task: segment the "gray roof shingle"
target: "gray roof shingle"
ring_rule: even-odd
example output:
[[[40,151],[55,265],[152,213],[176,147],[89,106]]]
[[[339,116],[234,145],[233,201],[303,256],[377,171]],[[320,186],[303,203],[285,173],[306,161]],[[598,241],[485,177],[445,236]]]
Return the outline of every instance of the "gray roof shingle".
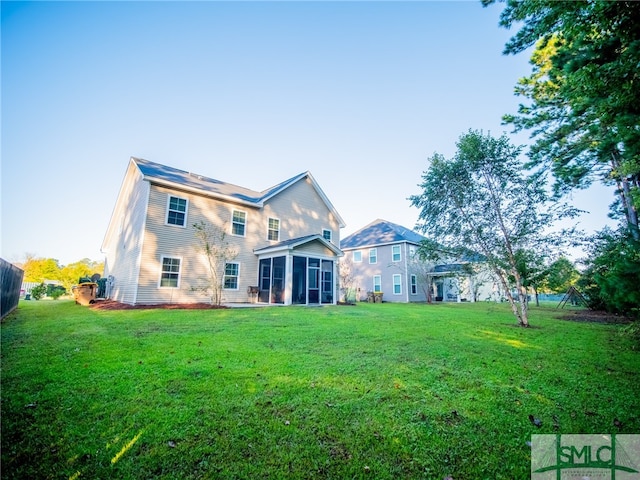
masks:
[[[227,197],[259,206],[263,201],[281,191],[306,176],[309,172],[304,172],[261,192],[256,191],[214,179],[181,170],[139,158],[132,158],[143,175],[148,179],[163,182],[167,182],[200,190],[211,195]]]
[[[403,226],[381,219],[377,219],[366,226],[343,239],[340,244],[341,249],[357,248],[367,246],[381,245],[405,242],[419,244],[425,237]]]

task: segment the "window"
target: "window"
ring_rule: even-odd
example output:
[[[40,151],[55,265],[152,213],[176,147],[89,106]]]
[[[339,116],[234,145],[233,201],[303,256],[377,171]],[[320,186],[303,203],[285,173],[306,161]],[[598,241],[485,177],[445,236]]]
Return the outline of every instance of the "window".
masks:
[[[415,255],[416,251],[415,246],[409,246],[409,256],[412,257]]]
[[[168,224],[180,226],[185,227],[186,223],[187,199],[177,197],[173,196],[168,196],[167,216],[166,223]]]
[[[232,234],[239,236],[245,236],[246,218],[246,212],[235,210],[233,210],[232,215]]]
[[[332,238],[332,231],[327,229],[323,229],[322,234],[324,239],[330,242],[331,242]]]
[[[373,291],[376,292],[381,292],[381,277],[380,275],[376,275],[374,276],[373,277]]]
[[[229,289],[238,290],[238,283],[239,263],[225,263],[224,285],[224,289]]]
[[[369,250],[369,263],[372,264],[376,264],[377,262],[377,248],[373,248]]]
[[[180,272],[181,259],[174,257],[162,257],[162,265],[160,283],[160,287],[168,287],[175,288],[179,286]]]
[[[393,245],[392,248],[392,261],[395,262],[399,262],[401,259],[401,246],[399,245]]]
[[[356,263],[361,263],[362,261],[362,252],[358,250],[354,251],[353,252],[353,262]]]
[[[401,282],[401,275],[399,274],[394,274],[393,277],[393,293],[398,295],[402,293]]]
[[[412,295],[416,295],[417,293],[417,278],[415,274],[412,274],[410,278],[411,285],[410,286],[410,290]]]
[[[268,234],[267,239],[271,241],[278,241],[279,239],[279,219],[272,218],[268,218]]]

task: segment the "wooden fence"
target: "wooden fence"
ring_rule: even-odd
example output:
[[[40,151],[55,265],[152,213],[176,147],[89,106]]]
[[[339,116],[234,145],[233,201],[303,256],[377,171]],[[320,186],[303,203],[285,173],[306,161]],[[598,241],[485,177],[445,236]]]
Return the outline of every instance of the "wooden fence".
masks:
[[[0,318],[4,319],[4,317],[13,311],[18,305],[24,272],[23,270],[0,258]]]

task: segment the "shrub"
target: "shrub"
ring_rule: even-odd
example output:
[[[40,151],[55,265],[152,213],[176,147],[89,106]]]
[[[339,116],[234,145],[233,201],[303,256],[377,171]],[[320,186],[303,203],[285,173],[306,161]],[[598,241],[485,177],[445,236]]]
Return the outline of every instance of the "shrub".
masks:
[[[41,283],[31,289],[31,295],[34,300],[39,300],[44,297],[47,291],[47,286],[43,283]]]
[[[66,289],[63,287],[59,285],[53,285],[49,284],[48,286],[47,284],[47,290],[46,294],[47,296],[56,300],[60,297],[66,293]]]

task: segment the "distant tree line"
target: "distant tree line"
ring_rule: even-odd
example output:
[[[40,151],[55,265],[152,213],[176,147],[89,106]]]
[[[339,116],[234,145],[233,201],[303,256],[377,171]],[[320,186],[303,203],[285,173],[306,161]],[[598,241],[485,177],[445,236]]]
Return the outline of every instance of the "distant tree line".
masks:
[[[41,284],[48,280],[53,280],[61,282],[62,290],[52,285],[48,285],[42,286],[36,289],[35,295],[41,297],[45,295],[56,298],[63,294],[71,292],[71,287],[79,283],[80,278],[90,277],[96,273],[102,275],[104,270],[104,263],[95,261],[85,258],[73,263],[66,265],[60,265],[57,259],[49,258],[39,258],[28,254],[24,262],[14,262],[14,264],[24,270],[23,282],[35,282]]]

